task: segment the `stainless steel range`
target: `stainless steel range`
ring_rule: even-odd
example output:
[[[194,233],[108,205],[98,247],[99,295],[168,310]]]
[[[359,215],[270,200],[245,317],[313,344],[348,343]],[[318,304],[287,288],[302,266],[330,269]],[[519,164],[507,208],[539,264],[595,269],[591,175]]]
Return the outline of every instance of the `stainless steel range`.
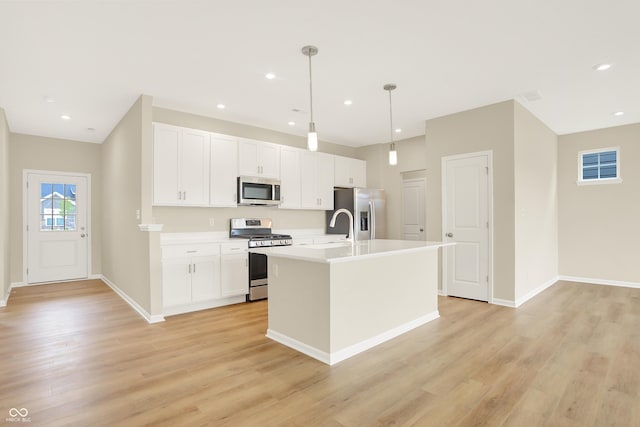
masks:
[[[271,219],[265,218],[232,218],[230,221],[230,238],[241,238],[248,239],[248,248],[292,245],[292,237],[288,235],[272,233],[272,223]],[[268,283],[267,256],[262,254],[249,253],[249,293],[247,296],[247,301],[254,301],[264,299],[268,297]]]

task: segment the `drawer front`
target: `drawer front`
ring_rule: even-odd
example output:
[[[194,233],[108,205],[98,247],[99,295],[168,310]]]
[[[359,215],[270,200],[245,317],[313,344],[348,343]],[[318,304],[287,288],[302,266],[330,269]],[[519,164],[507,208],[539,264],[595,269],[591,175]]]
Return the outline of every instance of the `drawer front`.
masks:
[[[227,254],[246,253],[248,250],[248,245],[246,241],[239,243],[224,243],[220,245],[222,255]]]
[[[162,246],[162,259],[202,256],[220,255],[220,244],[196,244],[192,245],[188,245]]]

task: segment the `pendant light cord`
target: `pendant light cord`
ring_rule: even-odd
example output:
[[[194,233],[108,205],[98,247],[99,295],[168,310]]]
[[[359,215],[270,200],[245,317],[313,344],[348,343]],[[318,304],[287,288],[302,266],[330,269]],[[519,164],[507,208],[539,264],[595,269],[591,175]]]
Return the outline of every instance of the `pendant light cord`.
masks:
[[[392,103],[391,90],[388,90],[389,94],[389,100],[390,120],[390,143],[392,144],[394,143],[393,138],[393,124],[392,107]]]
[[[310,120],[313,124],[313,102],[312,81],[312,77],[311,54],[308,55],[309,61],[309,78],[310,98]]]

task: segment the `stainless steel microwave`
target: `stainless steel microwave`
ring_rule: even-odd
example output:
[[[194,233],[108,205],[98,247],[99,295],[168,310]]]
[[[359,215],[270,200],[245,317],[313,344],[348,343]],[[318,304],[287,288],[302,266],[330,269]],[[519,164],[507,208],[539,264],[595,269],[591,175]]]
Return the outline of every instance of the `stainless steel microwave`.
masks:
[[[276,205],[280,204],[280,180],[241,176],[238,179],[238,205]]]

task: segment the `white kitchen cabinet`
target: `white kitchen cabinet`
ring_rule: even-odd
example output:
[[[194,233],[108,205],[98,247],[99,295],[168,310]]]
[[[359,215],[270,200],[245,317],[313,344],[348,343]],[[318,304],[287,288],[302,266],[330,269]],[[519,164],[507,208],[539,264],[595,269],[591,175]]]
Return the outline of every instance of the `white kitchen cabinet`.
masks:
[[[163,247],[162,252],[163,305],[165,309],[170,308],[189,305],[213,299],[220,298],[221,291],[220,284],[220,247],[216,244],[203,244],[199,245],[182,245]]]
[[[238,169],[239,175],[278,179],[280,176],[280,145],[244,138],[238,138]]]
[[[209,156],[210,144],[208,132],[155,123],[154,128],[153,153],[153,205],[164,205],[207,206],[209,202]]]
[[[210,164],[210,190],[209,201],[211,206],[218,207],[237,207],[237,194],[238,158],[237,138],[226,135],[211,133]]]
[[[171,259],[163,260],[162,265],[163,293],[163,304],[164,308],[189,304],[191,301],[191,274],[189,268],[191,262],[191,258],[177,258]]]
[[[280,208],[285,209],[299,209],[301,206],[301,185],[300,180],[301,176],[300,159],[300,154],[303,150],[296,148],[283,146],[280,152],[281,160],[280,164],[281,198]]]
[[[335,179],[334,185],[337,187],[366,187],[366,162],[367,161],[340,156],[334,156],[335,162],[334,181]]]
[[[248,294],[249,291],[248,286],[249,280],[247,243],[244,241],[240,243],[226,243],[221,245],[221,296],[223,298]]]
[[[334,166],[333,156],[325,153],[304,151],[300,155],[301,179],[300,178],[301,192],[301,207],[307,209],[332,210],[333,206]]]

